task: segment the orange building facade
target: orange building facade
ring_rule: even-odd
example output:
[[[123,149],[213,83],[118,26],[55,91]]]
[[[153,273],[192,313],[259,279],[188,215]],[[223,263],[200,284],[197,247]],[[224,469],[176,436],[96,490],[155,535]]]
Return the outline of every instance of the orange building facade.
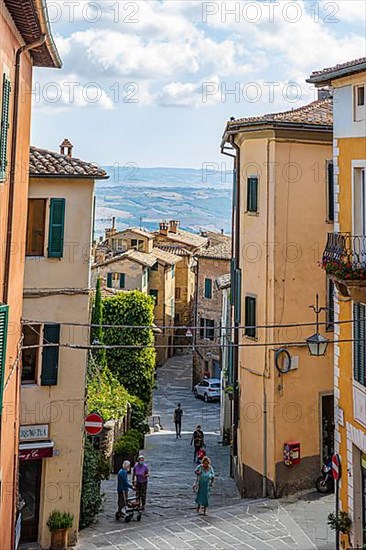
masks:
[[[342,472],[339,495],[339,509],[348,513],[352,523],[350,535],[342,535],[343,547],[364,548],[366,544],[366,322],[366,218],[366,106],[365,101],[366,79],[366,57],[313,73],[308,81],[318,86],[328,86],[333,90],[334,102],[334,131],[333,138],[335,216],[334,233],[330,233],[323,257],[323,266],[333,279],[337,288],[335,303],[334,387],[335,407],[335,451],[340,455]]]
[[[19,3],[12,0],[3,0],[0,4],[0,113],[1,117],[0,140],[0,294],[0,492],[0,549],[7,550],[14,548],[17,538],[17,506],[18,442],[19,426],[21,327],[24,261],[24,248],[27,213],[28,174],[30,134],[32,66],[60,68],[61,63],[48,28],[46,9],[37,2],[29,0],[22,3],[21,14],[19,8]]]

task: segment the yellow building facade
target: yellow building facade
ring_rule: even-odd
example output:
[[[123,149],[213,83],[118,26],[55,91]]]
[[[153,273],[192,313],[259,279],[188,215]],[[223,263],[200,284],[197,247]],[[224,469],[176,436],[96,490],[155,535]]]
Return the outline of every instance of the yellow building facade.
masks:
[[[366,543],[366,352],[365,344],[366,284],[363,280],[366,264],[366,185],[365,181],[366,159],[366,111],[365,100],[366,78],[366,57],[313,73],[308,81],[318,86],[328,86],[333,89],[334,101],[334,144],[335,192],[335,232],[329,236],[323,259],[324,268],[332,275],[338,289],[335,306],[335,329],[336,341],[334,347],[334,388],[336,415],[335,448],[341,459],[342,473],[340,484],[340,509],[348,513],[352,521],[351,543],[353,547],[363,547]]]
[[[73,527],[70,531],[70,542],[76,542],[79,520],[83,457],[87,352],[85,348],[89,343],[90,304],[91,300],[90,277],[90,262],[92,239],[94,188],[95,180],[107,178],[105,172],[94,165],[69,156],[31,147],[28,205],[23,313],[23,339],[19,459],[19,489],[22,502],[21,543],[38,543],[43,548],[49,548],[50,534],[47,524],[48,517],[54,509],[74,515]]]
[[[333,358],[331,350],[326,357],[310,357],[305,341],[314,331],[314,326],[297,326],[316,320],[310,307],[319,293],[320,305],[325,306],[333,297],[328,291],[326,276],[318,266],[328,231],[334,230],[327,197],[331,181],[328,168],[332,158],[332,102],[327,98],[291,111],[247,119],[232,120],[227,124],[222,143],[222,151],[235,156],[233,256],[231,294],[233,306],[233,326],[232,378],[234,387],[232,441],[232,467],[237,484],[243,497],[274,497],[314,486],[324,457],[332,451],[333,401]],[[294,447],[293,463],[286,463],[285,449],[287,444]],[[327,328],[332,331],[330,318]]]

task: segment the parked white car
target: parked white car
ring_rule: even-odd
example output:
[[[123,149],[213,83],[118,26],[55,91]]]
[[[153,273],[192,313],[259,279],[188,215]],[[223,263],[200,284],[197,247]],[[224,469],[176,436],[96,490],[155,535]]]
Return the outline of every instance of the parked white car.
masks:
[[[194,396],[197,398],[201,397],[206,402],[213,400],[220,400],[221,392],[221,384],[220,379],[214,378],[206,378],[194,387]]]

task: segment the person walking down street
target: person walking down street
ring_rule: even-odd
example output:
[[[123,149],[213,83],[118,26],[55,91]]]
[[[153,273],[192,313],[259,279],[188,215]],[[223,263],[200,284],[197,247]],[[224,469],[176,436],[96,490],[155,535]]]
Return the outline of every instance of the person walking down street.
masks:
[[[191,446],[193,442],[194,448],[194,461],[198,460],[197,459],[197,454],[200,449],[204,446],[204,434],[202,430],[200,425],[197,425],[196,429],[193,433],[191,440]]]
[[[147,487],[149,474],[149,469],[145,462],[143,454],[138,457],[138,461],[135,465],[133,469],[133,476],[132,481],[136,491],[138,499],[139,497],[141,509],[144,510],[146,502]]]
[[[176,432],[176,439],[181,438],[181,430],[183,411],[180,403],[178,403],[176,408],[174,412],[174,420]]]
[[[197,505],[197,512],[198,514],[202,506],[203,508],[203,514],[207,516],[207,509],[209,505],[210,490],[214,482],[215,476],[213,468],[212,468],[210,459],[206,455],[201,462],[203,463],[196,467],[195,473],[197,477],[196,483],[197,485],[197,492],[195,501]]]
[[[129,483],[128,478],[128,474],[130,470],[130,462],[126,460],[123,463],[122,467],[119,471],[117,477],[117,482],[118,504],[118,510],[117,515],[120,515],[122,513],[122,509],[127,507],[128,503],[128,490],[133,488],[131,484]]]

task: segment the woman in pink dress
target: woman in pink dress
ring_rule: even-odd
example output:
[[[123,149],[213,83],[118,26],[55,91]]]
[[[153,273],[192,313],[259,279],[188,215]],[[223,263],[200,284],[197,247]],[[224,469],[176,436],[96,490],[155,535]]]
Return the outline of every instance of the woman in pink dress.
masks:
[[[149,474],[149,469],[145,462],[143,454],[138,457],[138,460],[133,469],[133,474],[132,481],[133,485],[136,489],[137,496],[140,500],[141,509],[144,510],[146,502],[147,486]]]

